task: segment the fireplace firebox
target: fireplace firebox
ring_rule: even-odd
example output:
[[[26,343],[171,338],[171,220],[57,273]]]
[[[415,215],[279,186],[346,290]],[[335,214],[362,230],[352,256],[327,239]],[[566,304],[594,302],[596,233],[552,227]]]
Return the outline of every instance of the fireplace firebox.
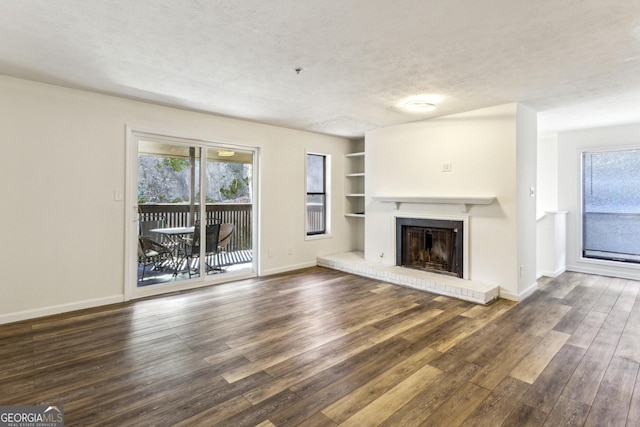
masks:
[[[396,218],[396,265],[463,278],[463,233],[464,227],[462,221],[419,218]]]

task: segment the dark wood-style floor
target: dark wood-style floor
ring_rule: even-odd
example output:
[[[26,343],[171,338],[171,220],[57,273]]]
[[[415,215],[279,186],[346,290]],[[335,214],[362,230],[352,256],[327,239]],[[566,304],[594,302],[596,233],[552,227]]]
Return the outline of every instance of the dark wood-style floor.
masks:
[[[288,274],[259,278],[123,304],[0,326],[0,405],[63,405],[66,425],[135,426],[193,425],[264,426],[414,426],[541,426],[545,425],[640,426],[640,282],[572,273],[540,282],[541,290],[521,304],[500,300],[486,307],[322,268],[312,268]]]

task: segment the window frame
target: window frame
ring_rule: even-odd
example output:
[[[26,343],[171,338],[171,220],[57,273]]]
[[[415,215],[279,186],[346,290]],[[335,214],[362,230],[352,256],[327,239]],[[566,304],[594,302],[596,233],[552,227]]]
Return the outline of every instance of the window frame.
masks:
[[[304,204],[305,240],[310,240],[328,237],[331,235],[331,194],[330,190],[331,186],[331,156],[325,153],[306,151],[305,154],[305,183],[304,181],[305,193]],[[308,210],[307,203],[308,197],[313,195],[320,195],[324,196],[323,212],[324,218],[324,229],[320,231],[309,231],[308,225]],[[309,156],[317,156],[323,158],[323,192],[309,192],[307,182],[309,175]]]
[[[593,264],[597,264],[614,266],[621,266],[632,269],[640,269],[640,262],[631,260],[604,256],[600,257],[596,256],[586,256],[585,251],[586,238],[585,211],[585,155],[590,154],[596,154],[611,153],[625,151],[640,151],[640,145],[623,145],[619,146],[593,147],[578,149],[579,180],[578,183],[579,193],[578,205],[580,214],[577,219],[577,234],[579,241],[579,245],[577,248],[577,261]]]

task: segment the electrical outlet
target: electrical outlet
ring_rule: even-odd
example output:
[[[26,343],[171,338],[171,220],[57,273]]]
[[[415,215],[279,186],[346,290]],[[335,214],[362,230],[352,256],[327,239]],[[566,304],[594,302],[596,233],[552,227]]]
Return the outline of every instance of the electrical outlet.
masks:
[[[444,162],[442,165],[442,172],[451,172],[452,168],[452,166],[451,162]]]

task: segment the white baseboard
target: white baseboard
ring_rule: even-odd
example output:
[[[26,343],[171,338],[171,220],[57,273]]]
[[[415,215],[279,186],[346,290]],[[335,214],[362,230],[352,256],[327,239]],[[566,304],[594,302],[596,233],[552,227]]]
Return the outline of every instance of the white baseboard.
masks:
[[[500,292],[500,297],[506,299],[519,302],[523,301],[537,291],[538,287],[537,282],[535,282],[522,292],[521,291],[518,295],[508,292],[501,289]]]
[[[0,314],[0,324],[4,324],[53,315],[78,310],[96,307],[110,304],[119,303],[124,301],[124,295],[115,295],[113,296],[81,301],[27,310],[4,314]]]
[[[538,272],[538,278],[542,277],[542,276],[554,278],[559,276],[566,271],[566,267],[562,267],[564,268],[559,269],[556,271],[554,271],[542,270]]]
[[[282,273],[305,268],[313,267],[317,265],[317,262],[313,261],[314,262],[308,262],[292,265],[276,268],[264,270],[261,272],[260,276],[267,276]]]
[[[620,268],[609,268],[603,265],[599,265],[595,263],[592,265],[587,265],[583,263],[579,265],[575,265],[575,264],[567,266],[567,271],[571,271],[581,273],[622,278],[632,280],[640,280],[640,272],[637,272],[631,269],[624,270]]]

